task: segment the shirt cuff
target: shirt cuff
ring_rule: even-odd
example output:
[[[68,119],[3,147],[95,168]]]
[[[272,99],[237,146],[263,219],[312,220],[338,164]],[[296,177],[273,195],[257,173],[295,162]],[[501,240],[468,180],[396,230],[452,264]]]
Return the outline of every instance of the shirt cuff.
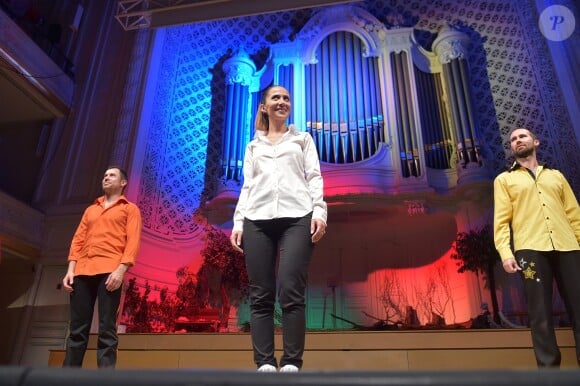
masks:
[[[319,207],[314,207],[313,211],[312,218],[321,219],[326,225],[327,221],[327,214],[325,210],[323,208]]]
[[[232,232],[234,231],[238,231],[242,232],[243,230],[243,220],[241,221],[234,221],[234,226],[233,224]]]
[[[509,248],[501,248],[503,249],[498,249],[498,252],[500,255],[502,262],[512,258],[516,259],[511,249]]]

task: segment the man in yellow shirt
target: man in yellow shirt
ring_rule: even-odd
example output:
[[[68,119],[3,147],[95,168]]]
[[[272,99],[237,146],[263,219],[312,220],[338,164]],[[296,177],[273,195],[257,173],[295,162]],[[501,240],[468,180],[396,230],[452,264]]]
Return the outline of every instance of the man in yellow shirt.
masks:
[[[533,345],[538,367],[559,367],[562,357],[555,337],[552,303],[552,287],[555,279],[573,325],[577,358],[580,365],[580,209],[576,198],[568,182],[561,172],[538,163],[536,150],[540,143],[536,136],[526,128],[517,128],[510,133],[509,139],[512,152],[516,160],[511,168],[497,176],[494,182],[494,240],[506,273],[520,272],[524,285]],[[510,244],[513,239],[514,254]]]
[[[70,331],[66,345],[66,353],[63,366],[81,367],[86,351],[95,302],[98,298],[99,324],[99,331],[97,353],[97,364],[99,368],[114,368],[116,364],[118,340],[116,326],[124,276],[128,268],[134,264],[139,247],[141,227],[141,216],[138,207],[127,200],[123,193],[127,183],[126,173],[118,167],[110,167],[105,171],[102,183],[104,195],[96,199],[94,203],[86,209],[73,238],[68,259],[69,263],[68,270],[63,280],[64,289],[70,293]]]

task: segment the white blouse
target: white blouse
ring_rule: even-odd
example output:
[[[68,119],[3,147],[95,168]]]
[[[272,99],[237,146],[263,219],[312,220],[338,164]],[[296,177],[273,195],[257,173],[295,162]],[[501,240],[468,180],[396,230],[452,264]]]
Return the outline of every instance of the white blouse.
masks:
[[[267,139],[263,132],[257,131],[254,139],[247,145],[244,160],[244,182],[234,214],[234,222],[233,231],[242,231],[244,218],[252,220],[264,220],[278,218],[298,218],[313,212],[313,217],[327,222],[327,206],[323,198],[323,183],[317,151],[313,140],[309,133],[297,131],[295,125],[290,125],[288,130],[275,145]]]

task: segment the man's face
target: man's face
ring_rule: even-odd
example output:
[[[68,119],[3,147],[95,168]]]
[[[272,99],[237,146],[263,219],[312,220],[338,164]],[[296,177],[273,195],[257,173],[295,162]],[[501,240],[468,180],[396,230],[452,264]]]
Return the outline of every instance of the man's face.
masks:
[[[113,168],[105,171],[104,176],[102,182],[102,187],[104,191],[114,193],[118,193],[122,192],[127,182],[126,180],[122,178],[119,169]]]
[[[517,158],[524,158],[532,155],[539,144],[539,141],[532,136],[530,132],[526,129],[516,129],[511,133],[510,140],[510,144],[512,152]]]

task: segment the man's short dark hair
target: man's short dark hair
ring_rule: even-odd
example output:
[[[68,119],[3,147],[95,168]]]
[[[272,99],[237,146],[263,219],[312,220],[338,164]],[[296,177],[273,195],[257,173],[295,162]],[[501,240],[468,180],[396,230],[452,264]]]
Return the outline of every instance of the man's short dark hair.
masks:
[[[113,165],[108,167],[107,168],[106,170],[114,169],[118,169],[120,172],[121,178],[124,180],[128,181],[128,179],[126,171],[122,168],[118,166]]]
[[[516,127],[510,131],[508,135],[508,139],[511,139],[511,135],[512,135],[514,131],[522,129],[527,130],[530,134],[530,135],[534,140],[538,139],[536,134],[529,129],[528,129],[524,127]]]

